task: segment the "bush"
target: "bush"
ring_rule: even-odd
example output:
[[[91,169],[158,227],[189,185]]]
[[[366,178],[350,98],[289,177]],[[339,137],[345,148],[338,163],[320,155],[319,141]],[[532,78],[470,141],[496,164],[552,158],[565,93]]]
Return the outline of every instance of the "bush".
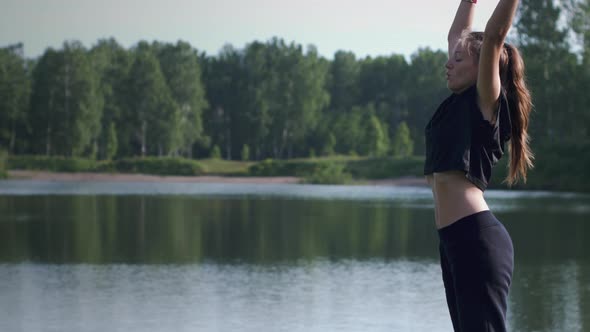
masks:
[[[249,175],[260,176],[307,176],[311,174],[319,172],[327,164],[334,164],[341,165],[344,170],[355,178],[374,179],[390,178],[404,176],[422,176],[424,159],[423,157],[413,157],[409,158],[387,158],[355,159],[346,158],[339,160],[332,158],[328,160],[323,159],[282,161],[267,159],[249,167]]]
[[[243,145],[241,153],[241,160],[244,161],[248,161],[250,158],[250,149],[248,145],[246,144],[244,145]]]
[[[193,160],[181,158],[155,157],[146,157],[144,158],[132,158],[116,160],[112,162],[112,167],[116,172],[133,173],[138,173],[162,175],[177,175],[190,176],[203,174],[205,170],[199,163]]]
[[[9,169],[38,170],[42,170],[58,172],[91,172],[96,171],[98,163],[94,160],[90,159],[61,157],[59,156],[42,156],[25,155],[21,156],[9,156],[7,165]]]
[[[57,172],[112,172],[139,173],[163,175],[198,175],[204,173],[204,168],[197,162],[189,159],[179,158],[150,157],[142,158],[130,158],[113,161],[97,161],[90,159],[58,157],[36,156],[11,156],[8,160],[8,169],[43,170]]]
[[[8,153],[4,150],[0,149],[0,179],[2,178],[6,178],[7,176],[7,171],[6,173],[7,167],[6,163],[7,161]]]
[[[313,170],[310,174],[304,176],[304,182],[314,184],[343,184],[350,183],[352,179],[352,175],[345,171],[345,165],[340,164],[332,162],[322,163],[316,164]]]
[[[412,156],[414,148],[414,143],[411,138],[410,131],[409,127],[407,126],[406,122],[401,122],[398,126],[395,133],[392,145],[392,151],[394,156],[401,157],[408,157]]]
[[[590,147],[590,143],[586,142],[571,142],[567,143],[546,143],[541,145],[533,146],[533,151],[535,155],[534,168],[527,173],[527,183],[519,182],[512,189],[569,191],[584,192],[590,192],[590,182],[586,178],[587,170],[590,166],[590,155],[586,154]],[[490,188],[505,188],[508,186],[503,182],[508,173],[508,162],[509,156],[507,152],[500,161],[494,168]]]
[[[253,176],[297,176],[301,174],[310,174],[313,170],[317,162],[303,161],[279,161],[271,159],[267,159],[249,167],[248,173]]]
[[[210,152],[210,158],[215,159],[221,159],[221,151],[218,145],[215,145]]]
[[[346,169],[346,162],[326,161],[319,160],[279,161],[271,159],[267,159],[249,167],[249,174],[256,176],[293,176],[302,177],[305,183],[322,184],[342,184],[351,182],[352,176]]]

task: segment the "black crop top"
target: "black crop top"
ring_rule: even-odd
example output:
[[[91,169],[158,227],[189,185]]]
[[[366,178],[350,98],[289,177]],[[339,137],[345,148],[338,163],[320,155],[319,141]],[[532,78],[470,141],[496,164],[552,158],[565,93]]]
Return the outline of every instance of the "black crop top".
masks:
[[[503,155],[505,150],[505,142],[510,139],[511,123],[507,99],[504,91],[502,90],[499,101],[494,125],[484,119],[477,103],[477,90],[475,85],[460,94],[453,94],[443,101],[434,114],[425,129],[426,157],[424,168],[424,175],[453,170],[464,171],[468,180],[484,191],[488,185],[491,177],[491,169]]]

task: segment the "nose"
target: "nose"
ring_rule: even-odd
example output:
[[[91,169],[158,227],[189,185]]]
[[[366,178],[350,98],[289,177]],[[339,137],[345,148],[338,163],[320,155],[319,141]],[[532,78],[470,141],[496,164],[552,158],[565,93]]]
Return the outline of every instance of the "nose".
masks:
[[[445,68],[447,69],[451,69],[451,60],[449,59],[445,64]]]

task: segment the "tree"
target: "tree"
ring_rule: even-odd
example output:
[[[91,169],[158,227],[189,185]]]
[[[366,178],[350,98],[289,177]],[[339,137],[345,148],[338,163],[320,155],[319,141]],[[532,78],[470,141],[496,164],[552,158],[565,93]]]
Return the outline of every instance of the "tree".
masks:
[[[26,61],[23,54],[23,44],[18,44],[0,48],[0,146],[8,147],[8,151],[13,154],[16,150],[17,144],[17,140],[25,138],[27,127],[26,115],[28,111],[30,95],[30,79]]]
[[[558,3],[551,0],[522,0],[520,5],[515,26],[518,32],[517,39],[519,45],[527,67],[528,80],[535,107],[531,124],[532,137],[542,137],[545,142],[556,142],[571,138],[571,134],[579,132],[575,121],[571,121],[573,114],[579,106],[575,98],[571,98],[571,92],[577,90],[571,76],[576,76],[577,62],[575,55],[570,52],[570,46],[568,42],[568,26],[564,26],[559,23],[563,12],[562,3]]]
[[[409,112],[406,122],[410,130],[411,139],[415,142],[415,153],[419,154],[423,154],[425,145],[424,136],[424,129],[429,119],[435,111],[440,102],[451,93],[446,87],[444,74],[447,57],[447,53],[440,50],[436,51],[427,48],[420,49],[412,55],[410,68],[405,87],[408,97],[408,108]]]
[[[31,113],[30,118],[34,143],[33,151],[53,155],[76,156],[92,156],[96,140],[101,130],[100,123],[102,107],[102,101],[98,92],[98,77],[82,44],[78,42],[65,42],[63,50],[59,51],[48,49],[41,58],[33,74],[33,93],[31,99]]]
[[[367,156],[382,157],[386,155],[389,148],[389,142],[388,127],[377,117],[374,105],[372,103],[362,107],[355,106],[350,114],[340,118],[341,122],[336,124],[335,128],[341,136],[337,137],[338,151],[347,154],[358,154]],[[338,141],[343,139],[343,142]]]
[[[165,155],[176,148],[178,143],[178,107],[174,101],[167,86],[158,61],[149,47],[146,43],[139,43],[136,50],[137,54],[130,71],[128,80],[129,98],[129,107],[125,116],[126,125],[130,127],[132,136],[128,138],[137,148],[134,155]]]
[[[590,103],[590,96],[585,92],[590,90],[590,0],[573,0],[567,3],[567,7],[572,29],[577,39],[578,45],[581,50],[581,55],[582,59],[579,70],[574,73],[576,78],[574,83],[577,87],[576,99],[579,100],[577,108],[579,110],[585,109]],[[590,115],[585,111],[576,114],[576,123],[580,129],[580,136],[583,136],[587,141],[590,134]]]
[[[244,95],[249,93],[250,89],[244,83],[244,72],[242,64],[243,62],[240,52],[230,45],[225,45],[217,58],[204,56],[200,57],[203,70],[203,81],[205,85],[206,97],[210,106],[205,109],[204,116],[205,132],[207,136],[211,138],[211,144],[219,145],[224,147],[226,159],[232,159],[233,143],[233,130],[234,126],[240,126],[240,117],[242,108],[252,104],[252,101],[244,98]],[[241,126],[248,126],[252,123],[244,121]],[[205,146],[203,150],[208,154],[209,147]],[[242,139],[240,143],[249,142]],[[236,144],[236,148],[240,146]]]
[[[244,161],[248,161],[250,158],[250,149],[248,145],[246,144],[244,144],[241,153],[241,160]]]
[[[98,140],[98,159],[110,159],[116,156],[111,154],[113,142],[117,142],[117,148],[114,150],[121,155],[132,155],[128,145],[124,144],[118,144],[128,141],[124,138],[130,136],[125,130],[127,128],[123,123],[123,115],[126,111],[128,106],[128,93],[127,78],[129,74],[132,58],[129,52],[119,45],[113,38],[106,40],[99,40],[97,44],[90,50],[90,55],[95,69],[99,76],[99,92],[103,101],[103,106],[101,122],[101,131]],[[111,127],[120,129],[115,131],[118,136],[113,141]]]
[[[365,126],[365,139],[363,143],[364,149],[363,153],[373,157],[382,157],[386,156],[389,149],[389,138],[388,133],[387,126],[383,124],[375,114],[369,114],[368,121]]]
[[[210,158],[215,159],[221,159],[221,152],[219,147],[220,146],[214,145],[210,152]]]
[[[340,113],[345,112],[349,112],[353,106],[359,104],[360,90],[359,80],[360,76],[360,62],[357,61],[355,55],[351,52],[337,51],[334,56],[334,60],[330,64],[329,75],[326,83],[328,92],[330,95],[330,104],[328,108],[330,112],[335,112]]]
[[[411,138],[410,130],[406,123],[402,121],[396,129],[392,145],[392,151],[394,156],[406,157],[412,156],[414,147],[414,144]]]
[[[366,107],[354,106],[349,113],[343,114],[338,114],[334,119],[332,125],[332,131],[336,139],[335,151],[340,153],[347,154],[353,151],[356,153],[360,153],[364,154],[361,144],[364,138],[365,132],[363,125],[364,114],[371,111]]]
[[[26,115],[29,107],[30,89],[30,81],[23,53],[23,43],[2,48],[0,48],[0,145],[7,147],[10,153],[14,153],[16,149],[17,138],[25,135],[26,123]]]
[[[322,153],[324,155],[330,156],[334,154],[334,148],[336,144],[336,138],[334,134],[330,132],[328,135],[328,139],[327,139],[323,148]]]
[[[204,88],[201,79],[201,70],[198,57],[198,53],[187,43],[178,41],[176,45],[167,44],[161,45],[158,54],[161,69],[173,99],[178,106],[179,110],[178,126],[179,142],[179,152],[187,156],[191,157],[193,144],[198,143],[202,144],[207,140],[204,136],[202,114],[203,110],[207,105]]]
[[[408,98],[407,77],[409,73],[409,66],[404,56],[395,54],[388,57],[381,56],[374,59],[369,57],[363,60],[361,65],[360,82],[361,95],[360,104],[365,105],[370,103],[375,104],[376,114],[380,120],[391,128],[395,128],[399,123],[407,118],[408,114]]]
[[[316,126],[320,112],[329,102],[329,96],[325,89],[325,82],[328,69],[327,64],[320,59],[314,47],[309,47],[307,54],[303,55],[302,47],[293,43],[287,47],[283,41],[275,38],[268,43],[267,47],[269,52],[271,73],[267,79],[265,93],[270,102],[269,108],[271,116],[270,127],[270,140],[272,144],[272,153],[274,158],[282,158],[286,149],[288,159],[292,157],[295,144],[303,141],[306,135]]]
[[[108,127],[106,144],[105,145],[105,156],[104,154],[105,159],[110,160],[117,154],[118,146],[117,135],[116,131],[115,124],[111,122]]]

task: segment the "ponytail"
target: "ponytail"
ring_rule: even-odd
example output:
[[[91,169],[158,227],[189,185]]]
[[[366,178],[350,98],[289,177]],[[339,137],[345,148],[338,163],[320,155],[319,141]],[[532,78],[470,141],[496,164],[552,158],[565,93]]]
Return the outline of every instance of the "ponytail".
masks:
[[[533,162],[534,156],[529,146],[530,139],[528,134],[529,118],[532,108],[532,103],[530,93],[526,85],[524,77],[524,63],[520,54],[514,46],[505,43],[505,61],[501,61],[500,67],[502,84],[506,89],[511,121],[511,136],[509,148],[510,153],[509,162],[509,172],[505,181],[510,187],[521,179],[526,183],[527,170],[533,167]]]
[[[527,170],[533,168],[533,161],[534,157],[529,145],[530,138],[528,134],[529,118],[532,108],[532,103],[530,93],[525,83],[524,66],[524,62],[517,48],[507,43],[506,42],[500,55],[499,67],[501,83],[503,88],[506,92],[507,99],[510,112],[511,124],[511,137],[509,141],[509,170],[508,175],[504,181],[510,186],[516,183],[521,179],[526,183]],[[484,37],[484,33],[465,30],[463,33],[460,41],[470,54],[474,54],[479,58],[480,52]]]

